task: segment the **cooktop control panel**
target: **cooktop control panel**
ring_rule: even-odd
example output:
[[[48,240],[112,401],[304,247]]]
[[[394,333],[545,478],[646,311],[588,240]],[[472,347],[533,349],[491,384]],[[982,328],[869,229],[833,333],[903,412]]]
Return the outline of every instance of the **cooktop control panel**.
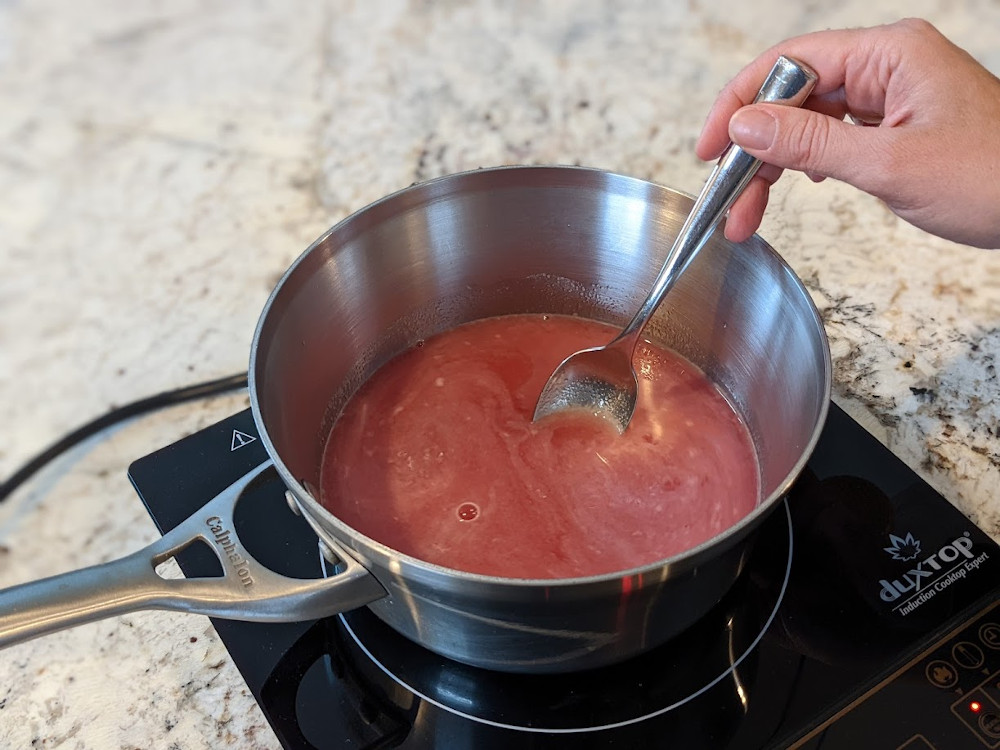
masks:
[[[917,656],[857,701],[811,733],[798,747],[807,748],[845,745],[852,737],[864,747],[878,737],[879,746],[896,750],[948,750],[1000,748],[1000,602],[995,602]]]

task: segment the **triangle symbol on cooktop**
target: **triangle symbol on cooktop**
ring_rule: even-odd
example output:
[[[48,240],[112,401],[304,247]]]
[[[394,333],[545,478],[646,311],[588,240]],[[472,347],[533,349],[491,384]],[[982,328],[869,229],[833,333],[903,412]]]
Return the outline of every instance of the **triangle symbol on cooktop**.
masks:
[[[231,444],[231,452],[243,447],[252,442],[257,441],[256,437],[238,430],[234,429],[233,432]]]

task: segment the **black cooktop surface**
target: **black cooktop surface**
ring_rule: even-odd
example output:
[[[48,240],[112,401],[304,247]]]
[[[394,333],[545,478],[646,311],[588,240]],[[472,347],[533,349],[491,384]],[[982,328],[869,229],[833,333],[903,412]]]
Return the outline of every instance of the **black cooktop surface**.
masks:
[[[649,653],[616,666],[566,675],[505,675],[451,662],[399,636],[366,609],[317,621],[281,625],[212,621],[284,748],[725,748],[731,750],[768,748],[934,750],[1000,747],[1000,567],[1000,548],[834,404],[820,442],[792,492],[759,529],[744,573],[719,605],[688,631]],[[128,474],[161,532],[169,530],[267,457],[247,410],[133,463]],[[246,547],[264,564],[288,576],[313,577],[324,574],[315,535],[288,509],[278,475],[271,469],[249,487],[236,511],[237,530]],[[210,549],[195,544],[176,556],[186,576],[212,575],[219,565]]]

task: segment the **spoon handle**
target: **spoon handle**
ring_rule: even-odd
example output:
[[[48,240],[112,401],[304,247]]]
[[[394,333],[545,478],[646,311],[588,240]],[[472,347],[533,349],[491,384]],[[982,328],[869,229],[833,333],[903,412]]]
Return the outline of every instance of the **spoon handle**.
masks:
[[[711,173],[678,235],[645,301],[617,339],[621,341],[631,338],[637,342],[642,329],[676,280],[708,239],[727,211],[755,174],[762,162],[731,143]],[[780,56],[765,80],[754,101],[780,104],[790,106],[802,106],[817,81],[817,75],[808,65],[784,56]]]

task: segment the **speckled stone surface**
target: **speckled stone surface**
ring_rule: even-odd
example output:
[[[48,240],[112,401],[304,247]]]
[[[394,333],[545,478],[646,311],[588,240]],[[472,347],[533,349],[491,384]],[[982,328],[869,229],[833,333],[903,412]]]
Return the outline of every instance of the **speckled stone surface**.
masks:
[[[696,193],[709,170],[693,156],[693,143],[717,90],[749,59],[784,36],[827,27],[870,25],[910,15],[926,17],[996,72],[1000,70],[1000,6],[991,0],[847,0],[841,3],[621,2],[203,2],[0,0],[0,477],[79,423],[135,398],[245,369],[254,324],[269,291],[288,264],[327,227],[365,204],[412,182],[480,166],[525,163],[574,163],[606,168]],[[760,234],[781,252],[805,281],[824,315],[835,365],[835,398],[958,507],[1000,541],[1000,411],[995,359],[1000,351],[1000,256],[930,237],[896,219],[877,201],[846,187],[792,176],[779,183]],[[103,621],[0,651],[0,748],[276,748],[278,744],[206,618],[148,612]],[[130,461],[245,407],[244,394],[158,412],[108,431],[61,457],[0,507],[0,587],[119,557],[157,536],[124,474]]]

